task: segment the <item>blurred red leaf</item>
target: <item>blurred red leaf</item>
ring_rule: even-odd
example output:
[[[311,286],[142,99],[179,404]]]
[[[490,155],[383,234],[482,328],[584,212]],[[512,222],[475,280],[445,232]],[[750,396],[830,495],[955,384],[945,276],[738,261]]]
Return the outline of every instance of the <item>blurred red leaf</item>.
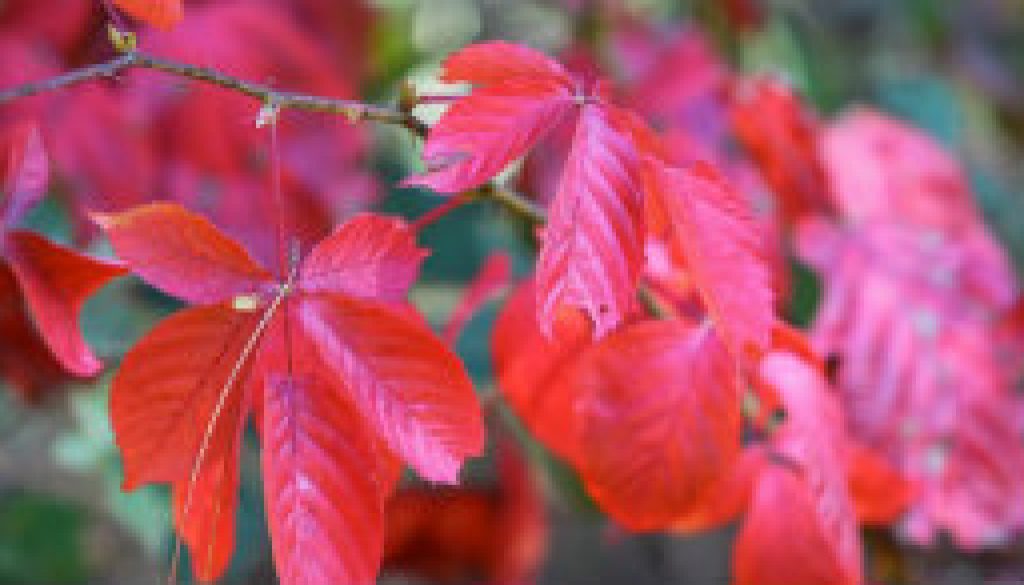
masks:
[[[878,454],[858,443],[852,441],[847,449],[846,462],[850,494],[855,506],[858,520],[861,525],[887,526],[899,518],[910,506],[917,495],[913,485],[894,467]]]
[[[78,314],[86,300],[111,279],[124,273],[124,269],[117,264],[92,258],[53,243],[34,233],[16,228],[28,210],[41,200],[46,192],[48,165],[38,128],[30,124],[21,124],[14,127],[5,138],[6,167],[3,176],[3,198],[0,207],[0,255],[24,301],[27,311],[47,348],[66,371],[79,376],[89,376],[97,373],[103,366],[86,344],[78,328]],[[14,332],[23,331],[23,327],[12,321],[8,323]],[[30,343],[25,348],[27,357],[35,353]],[[29,390],[36,385],[26,381],[24,388]],[[39,374],[45,377],[47,368],[43,368]],[[9,316],[17,320],[16,312]]]
[[[439,583],[481,582],[490,585],[523,585],[532,582],[546,551],[548,526],[544,500],[529,466],[512,444],[505,438],[499,443],[496,457],[497,477],[493,484],[471,485],[448,488],[418,485],[405,486],[387,503],[383,571],[410,574]]]
[[[584,349],[592,343],[589,329],[571,320],[557,329],[559,335],[551,341],[540,330],[536,317],[536,289],[531,279],[523,283],[512,293],[497,317],[492,334],[492,348],[495,373],[502,395],[533,435],[559,456],[571,462],[578,461],[579,441],[578,414],[573,405],[575,390],[568,384],[571,371]]]
[[[977,222],[979,218],[965,175],[959,163],[933,139],[903,122],[870,110],[862,109],[851,111],[827,126],[821,139],[821,155],[835,204],[842,216],[854,222],[869,220],[891,219],[944,229],[952,229]]]
[[[826,211],[831,202],[827,192],[828,187],[818,150],[819,123],[793,90],[780,80],[765,75],[739,81],[732,92],[730,117],[735,134],[748,150],[781,204],[786,222],[792,222],[811,211]]]
[[[170,29],[181,21],[184,15],[182,0],[113,0],[116,5],[130,15],[146,23],[162,29]]]
[[[696,505],[687,512],[673,521],[670,527],[671,532],[687,534],[715,529],[738,518],[748,509],[753,489],[764,466],[768,464],[767,452],[763,445],[753,444],[744,447],[735,461],[715,483],[706,490]]]
[[[785,422],[771,436],[772,462],[763,468],[757,480],[749,510],[738,538],[734,555],[734,577],[737,585],[861,585],[862,579],[860,539],[854,505],[848,488],[843,452],[847,448],[840,407],[819,372],[795,355],[774,351],[761,360],[758,375],[760,382],[770,385],[781,398],[787,414]]]
[[[366,167],[370,142],[367,127],[348,123],[343,117],[327,117],[309,112],[282,111],[276,120],[277,150],[272,150],[270,130],[255,125],[260,105],[249,97],[227,89],[150,72],[136,72],[129,103],[148,123],[152,149],[161,162],[157,193],[209,217],[220,228],[242,242],[257,259],[270,266],[275,259],[274,226],[282,219],[288,234],[298,239],[305,251],[329,233],[336,219],[364,209],[376,198],[375,180]],[[250,1],[221,0],[195,6],[182,24],[170,32],[143,38],[147,50],[158,56],[211,67],[237,77],[295,91],[340,98],[356,98],[360,80],[338,74],[352,68],[338,62],[351,56],[330,51],[330,46],[300,27],[297,11],[291,2],[261,3],[256,10]],[[265,195],[273,164],[280,163],[282,209]]]
[[[799,226],[797,248],[824,279],[824,299],[811,333],[819,349],[837,358],[837,385],[853,435],[880,454],[919,488],[903,523],[904,533],[916,542],[929,543],[942,528],[951,532],[959,546],[974,549],[1003,542],[1024,523],[1024,480],[1010,470],[1024,463],[1024,450],[1016,439],[1016,411],[1020,402],[1013,392],[1014,369],[999,359],[996,320],[1012,303],[1016,288],[1008,262],[982,225],[963,224],[955,233],[896,221],[863,221],[855,226],[839,227],[820,220],[808,220]]]

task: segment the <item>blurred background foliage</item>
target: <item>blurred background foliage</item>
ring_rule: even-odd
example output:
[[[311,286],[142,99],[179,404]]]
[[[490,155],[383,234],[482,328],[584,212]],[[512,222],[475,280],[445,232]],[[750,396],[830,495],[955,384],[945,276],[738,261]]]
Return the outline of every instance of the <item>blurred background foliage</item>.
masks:
[[[723,57],[743,72],[777,71],[803,92],[824,117],[858,103],[872,104],[929,131],[965,162],[987,219],[1022,270],[1024,261],[1024,3],[1019,0],[625,0],[619,4],[631,15],[669,27],[696,27],[710,34]],[[119,461],[105,412],[109,375],[47,396],[42,407],[27,407],[9,392],[0,392],[0,584],[51,583],[155,583],[166,575],[172,548],[166,489],[148,487],[130,494],[121,493]],[[580,42],[600,51],[606,26],[600,6],[584,0],[375,0],[370,71],[363,93],[371,101],[393,100],[401,83],[430,84],[443,57],[452,50],[483,39],[522,41],[557,55]],[[553,531],[539,582],[563,585],[590,583],[671,583],[716,584],[728,582],[729,530],[699,537],[627,536],[606,523],[593,509],[570,473],[519,432],[530,458],[545,465]],[[533,253],[526,228],[493,206],[466,205],[424,231],[422,244],[433,250],[412,298],[433,323],[440,325],[449,315],[465,282],[473,277],[492,251],[505,250],[519,276],[530,269]],[[968,557],[946,550],[910,551],[896,547],[884,534],[874,534],[868,539],[878,573],[899,581],[901,575],[927,575],[931,583],[1019,582],[1024,576],[1024,549]],[[130,279],[107,288],[86,307],[84,327],[90,342],[112,365],[152,324],[175,308],[174,302]],[[254,443],[250,441],[244,457],[238,548],[225,583],[268,583],[273,581]],[[482,393],[493,393],[487,340],[498,306],[492,302],[472,319],[456,345]],[[398,128],[375,128],[375,163],[384,185],[393,185],[416,165],[417,144]],[[380,208],[387,212],[415,218],[442,200],[425,192],[391,187]],[[61,240],[71,238],[65,211],[52,201],[33,212],[28,225]],[[797,321],[807,322],[817,298],[813,276],[798,272],[791,311]],[[492,462],[474,462],[469,479],[494,477]],[[744,22],[735,11],[753,9],[754,22]]]

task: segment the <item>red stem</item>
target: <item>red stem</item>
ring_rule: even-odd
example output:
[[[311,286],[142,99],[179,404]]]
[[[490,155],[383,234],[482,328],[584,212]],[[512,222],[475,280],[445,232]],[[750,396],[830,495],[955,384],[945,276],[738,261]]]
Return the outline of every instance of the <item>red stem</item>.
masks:
[[[417,232],[432,224],[445,215],[467,202],[469,198],[458,195],[454,195],[449,197],[446,201],[417,218],[411,225],[412,229]]]

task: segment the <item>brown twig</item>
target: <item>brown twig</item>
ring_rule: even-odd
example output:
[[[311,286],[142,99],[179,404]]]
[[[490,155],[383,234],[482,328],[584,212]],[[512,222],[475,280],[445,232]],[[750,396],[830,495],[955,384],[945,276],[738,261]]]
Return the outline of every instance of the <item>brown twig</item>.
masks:
[[[145,69],[158,71],[235,91],[279,108],[344,115],[351,121],[370,121],[404,127],[417,136],[425,138],[429,128],[409,111],[355,101],[279,90],[268,85],[251,82],[231,76],[211,68],[182,63],[148,55],[137,51],[122,54],[106,62],[83,67],[52,78],[0,90],[0,106],[15,100],[57,90],[90,81],[113,78],[124,72],[135,69]],[[479,197],[492,199],[513,213],[535,224],[545,223],[545,211],[517,192],[503,187],[489,185],[477,191]]]
[[[403,126],[420,136],[426,136],[427,127],[411,114],[390,107],[373,105],[351,100],[303,94],[278,90],[268,85],[251,82],[228,75],[211,68],[177,62],[136,52],[129,52],[103,63],[87,66],[46,80],[28,83],[0,91],[0,106],[15,99],[55,90],[89,81],[114,77],[123,72],[134,69],[148,69],[162,72],[225,88],[254,98],[282,109],[291,109],[344,115],[351,121],[367,120]]]

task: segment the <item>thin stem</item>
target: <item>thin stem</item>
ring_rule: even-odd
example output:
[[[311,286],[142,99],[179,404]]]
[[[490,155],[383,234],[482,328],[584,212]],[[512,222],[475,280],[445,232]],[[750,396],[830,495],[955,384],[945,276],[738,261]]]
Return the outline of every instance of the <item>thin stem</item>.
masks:
[[[479,189],[479,197],[492,199],[513,213],[520,216],[534,224],[546,224],[547,217],[544,209],[515,191],[492,184],[489,184]]]
[[[449,197],[442,203],[434,208],[418,217],[410,226],[413,231],[419,231],[430,225],[460,206],[469,201],[470,198],[457,194]]]

